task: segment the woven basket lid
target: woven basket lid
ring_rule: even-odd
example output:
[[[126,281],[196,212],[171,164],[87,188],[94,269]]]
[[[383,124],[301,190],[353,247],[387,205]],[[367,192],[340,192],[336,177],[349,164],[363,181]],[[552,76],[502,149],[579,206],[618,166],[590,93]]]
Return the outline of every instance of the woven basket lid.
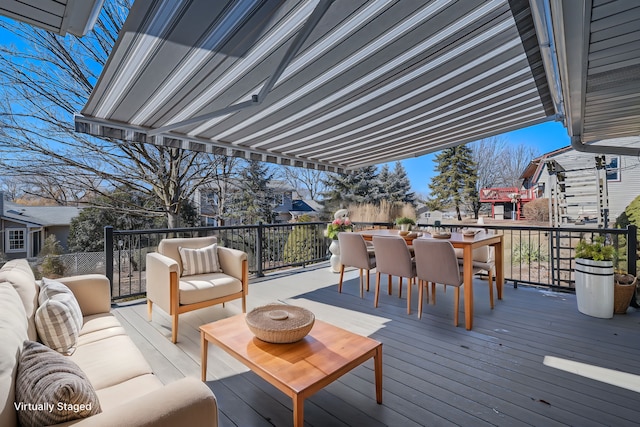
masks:
[[[310,311],[301,307],[283,304],[269,304],[254,309],[246,315],[246,322],[249,327],[256,336],[264,341],[277,343],[294,342],[303,338],[310,330],[315,320],[314,314]]]

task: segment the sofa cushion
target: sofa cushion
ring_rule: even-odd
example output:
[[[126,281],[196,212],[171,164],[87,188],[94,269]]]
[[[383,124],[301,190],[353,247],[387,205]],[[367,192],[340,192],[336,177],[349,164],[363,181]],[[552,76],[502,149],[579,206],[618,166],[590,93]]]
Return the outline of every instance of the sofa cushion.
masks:
[[[213,273],[184,277],[180,278],[179,285],[179,300],[180,304],[190,304],[213,299],[225,296],[242,291],[242,283],[240,280],[222,273]]]
[[[77,346],[76,350],[70,357],[85,373],[96,390],[100,390],[129,380],[138,376],[152,373],[151,368],[140,351],[127,335],[116,335]]]
[[[77,344],[79,346],[85,345],[93,342],[120,335],[128,335],[115,316],[109,313],[103,313],[84,317],[84,323],[79,336]]]
[[[32,269],[26,260],[22,259],[8,261],[0,270],[0,282],[9,282],[16,290],[21,300],[27,316],[29,339],[34,340],[38,339],[34,318],[35,312],[38,306],[38,289]]]
[[[179,247],[178,250],[180,254],[183,268],[182,271],[182,276],[186,276],[221,272],[220,265],[217,253],[217,244],[213,244],[202,248],[193,249],[191,248]]]
[[[33,341],[25,341],[19,360],[16,379],[16,401],[19,421],[22,426],[37,426],[50,425],[87,417],[101,412],[100,405],[97,395],[88,379],[79,367],[68,358],[41,344]]]
[[[43,278],[39,298],[40,305],[36,312],[35,319],[39,337],[44,344],[57,351],[63,353],[71,353],[77,342],[80,331],[83,322],[81,310],[73,294],[69,288],[58,282]]]
[[[101,389],[96,391],[99,398],[102,410],[107,411],[114,409],[121,405],[136,399],[149,393],[155,390],[163,387],[163,383],[154,374],[144,374],[115,385]]]
[[[28,339],[28,325],[26,313],[17,290],[9,282],[0,282],[0,426],[12,426],[17,425],[16,412],[14,407],[15,395],[15,379],[20,351],[24,341]]]

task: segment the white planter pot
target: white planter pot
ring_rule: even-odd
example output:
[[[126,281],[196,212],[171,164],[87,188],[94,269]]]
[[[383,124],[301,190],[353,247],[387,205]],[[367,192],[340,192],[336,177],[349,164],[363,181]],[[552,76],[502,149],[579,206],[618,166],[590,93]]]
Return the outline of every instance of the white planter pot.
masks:
[[[596,261],[578,258],[575,261],[575,287],[578,309],[581,313],[595,317],[604,318],[612,318],[614,307],[614,273],[612,261]]]
[[[329,247],[329,251],[331,252],[330,263],[330,268],[332,272],[336,273],[340,272],[341,267],[340,258],[340,248],[338,240],[332,240],[332,241]]]
[[[411,224],[400,224],[400,230],[403,231],[410,231]]]

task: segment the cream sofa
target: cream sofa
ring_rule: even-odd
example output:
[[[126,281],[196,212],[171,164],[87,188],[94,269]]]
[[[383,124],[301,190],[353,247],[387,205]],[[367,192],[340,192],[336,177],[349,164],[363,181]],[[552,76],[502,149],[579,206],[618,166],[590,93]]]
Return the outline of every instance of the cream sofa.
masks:
[[[58,280],[70,288],[78,301],[83,317],[83,324],[75,352],[68,357],[79,366],[88,378],[96,392],[102,412],[84,419],[69,422],[62,425],[95,426],[114,426],[118,425],[137,426],[173,426],[177,425],[194,426],[218,426],[218,411],[215,397],[209,388],[196,378],[187,378],[165,385],[155,376],[142,354],[127,335],[117,319],[111,312],[110,287],[107,278],[101,275],[83,275]],[[16,409],[14,404],[18,358],[25,340],[38,341],[34,317],[38,302],[39,286],[26,260],[14,260],[7,263],[0,270],[0,426],[18,426]]]

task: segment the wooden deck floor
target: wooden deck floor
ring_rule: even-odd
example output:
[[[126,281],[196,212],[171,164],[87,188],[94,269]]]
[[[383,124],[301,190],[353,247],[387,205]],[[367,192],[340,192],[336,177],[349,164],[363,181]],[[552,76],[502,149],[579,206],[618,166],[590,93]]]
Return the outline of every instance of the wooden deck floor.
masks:
[[[475,314],[473,331],[465,331],[462,303],[460,327],[452,324],[452,291],[438,287],[437,304],[425,306],[422,319],[406,313],[405,290],[402,300],[398,298],[396,285],[392,297],[382,291],[379,308],[373,309],[373,288],[360,300],[356,270],[347,271],[342,295],[337,292],[338,275],[329,272],[326,264],[251,280],[248,309],[268,303],[280,301],[309,308],[321,319],[357,333],[369,336],[383,343],[383,405],[375,404],[373,362],[369,361],[311,397],[305,402],[305,424],[309,426],[479,426],[488,425],[511,426],[636,426],[640,424],[640,312],[635,311],[609,319],[592,318],[578,312],[574,295],[554,293],[521,286],[516,289],[509,283],[505,286],[504,299],[497,302],[494,311],[489,308],[487,282],[477,279],[474,286]],[[178,345],[170,344],[170,317],[155,308],[153,322],[146,321],[146,305],[138,303],[117,306],[115,312],[162,381],[169,382],[185,376],[200,377],[200,345],[197,326],[240,312],[240,304],[236,302],[181,315]],[[292,426],[291,400],[212,344],[209,349],[208,383],[218,398],[221,426]],[[545,356],[624,372],[623,384],[636,386],[634,391],[544,365]],[[606,380],[614,378],[610,372],[603,374]],[[584,374],[594,370],[574,368]]]

